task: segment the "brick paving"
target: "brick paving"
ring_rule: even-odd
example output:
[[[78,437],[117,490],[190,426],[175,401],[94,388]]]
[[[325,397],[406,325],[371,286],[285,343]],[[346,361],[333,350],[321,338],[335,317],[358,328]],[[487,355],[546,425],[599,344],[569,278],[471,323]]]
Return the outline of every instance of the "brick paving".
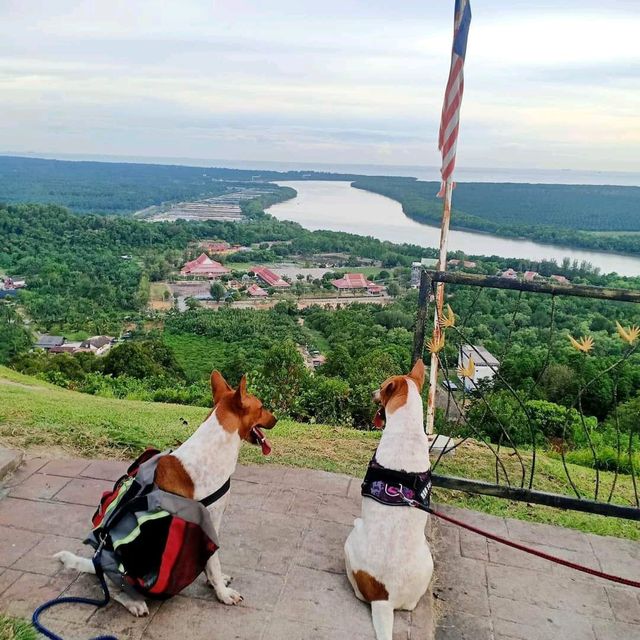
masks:
[[[374,637],[368,606],[356,600],[344,575],[343,543],[360,509],[359,479],[329,473],[265,465],[239,467],[234,477],[231,500],[223,521],[221,557],[224,571],[234,576],[233,586],[246,597],[239,607],[220,605],[202,577],[180,595],[164,603],[151,603],[149,617],[137,620],[116,603],[100,611],[80,605],[63,605],[44,615],[45,622],[67,640],[111,632],[123,639],[173,640],[181,634],[192,640],[324,640],[370,640]],[[437,615],[436,640],[640,640],[640,597],[636,590],[616,585],[526,555],[437,520],[432,528],[436,573],[432,596],[428,593],[414,612],[396,612],[394,640],[426,640],[432,637],[435,607]],[[37,604],[61,594],[99,596],[96,577],[64,570],[50,555],[63,548],[89,555],[81,541],[100,493],[124,472],[126,463],[75,459],[51,460],[30,457],[0,485],[0,612],[28,618]],[[640,574],[640,543],[595,536],[561,528],[505,519],[447,507],[456,516],[500,534],[594,567],[637,579]]]
[[[336,474],[263,465],[239,467],[233,480],[230,500],[221,531],[221,558],[224,571],[234,577],[232,586],[245,596],[242,604],[232,608],[218,602],[202,576],[180,595],[168,601],[150,603],[150,617],[136,619],[115,602],[102,610],[80,605],[62,605],[43,615],[43,622],[66,640],[84,639],[102,633],[113,633],[121,639],[174,640],[182,635],[190,640],[323,640],[370,640],[374,637],[368,606],[356,599],[344,574],[343,544],[360,509],[359,480]],[[125,471],[126,463],[75,459],[61,460],[28,457],[17,471],[0,482],[0,612],[29,618],[36,605],[61,594],[97,597],[101,594],[95,577],[66,570],[50,556],[63,548],[88,556],[90,550],[80,542],[89,528],[89,519],[100,496]],[[415,612],[397,612],[394,639],[431,638],[431,597],[425,597]]]
[[[640,590],[626,587],[566,568],[490,541],[442,521],[437,521],[433,544],[437,575],[433,588],[439,614],[435,638],[441,640],[640,640]],[[640,543],[621,539],[591,535],[569,529],[496,517],[449,507],[439,507],[455,517],[500,535],[581,564],[636,580],[640,579]]]

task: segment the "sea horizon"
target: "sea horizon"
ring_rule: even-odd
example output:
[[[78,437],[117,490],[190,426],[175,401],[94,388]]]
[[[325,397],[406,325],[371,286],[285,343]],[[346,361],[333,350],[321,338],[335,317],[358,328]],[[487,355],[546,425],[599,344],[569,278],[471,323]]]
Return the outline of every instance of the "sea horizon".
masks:
[[[439,169],[435,166],[305,162],[262,161],[146,156],[132,156],[116,155],[2,151],[0,156],[7,156],[50,160],[168,165],[199,167],[273,171],[309,171],[333,173],[344,173],[376,176],[413,177],[420,180],[437,182],[439,178]],[[458,182],[518,183],[551,184],[634,186],[640,187],[640,172],[572,169],[506,168],[493,168],[465,167],[456,167],[455,177]]]

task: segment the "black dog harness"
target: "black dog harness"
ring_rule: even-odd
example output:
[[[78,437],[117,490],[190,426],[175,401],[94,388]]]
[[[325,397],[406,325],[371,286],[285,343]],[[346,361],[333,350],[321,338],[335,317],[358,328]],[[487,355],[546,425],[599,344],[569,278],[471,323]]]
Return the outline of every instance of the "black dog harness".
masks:
[[[432,485],[431,476],[431,469],[418,473],[412,473],[388,469],[379,464],[374,456],[369,464],[361,489],[362,496],[371,498],[382,504],[390,506],[420,506],[428,508],[430,503]]]

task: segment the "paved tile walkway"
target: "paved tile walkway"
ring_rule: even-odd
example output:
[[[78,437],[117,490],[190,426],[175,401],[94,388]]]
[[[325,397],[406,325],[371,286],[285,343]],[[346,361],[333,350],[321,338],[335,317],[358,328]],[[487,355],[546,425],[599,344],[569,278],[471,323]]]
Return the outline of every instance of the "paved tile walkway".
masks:
[[[440,611],[435,640],[640,640],[640,590],[622,586],[569,569],[504,546],[438,520],[433,542],[438,577],[432,588]],[[584,534],[574,530],[489,516],[480,513],[440,507],[452,515],[502,536],[525,543],[552,554],[601,570],[636,580],[640,580],[640,543],[621,539]]]
[[[225,571],[234,576],[233,586],[246,597],[238,608],[219,604],[202,577],[183,594],[164,603],[152,603],[149,618],[135,619],[117,603],[99,611],[78,605],[61,606],[46,615],[45,621],[67,640],[109,632],[125,639],[173,640],[181,635],[192,640],[342,640],[370,640],[374,637],[368,607],[355,599],[343,572],[343,543],[360,508],[359,480],[340,475],[265,465],[238,468],[232,487],[232,497],[223,523],[221,556]],[[640,640],[640,594],[635,590],[615,585],[523,554],[439,521],[432,528],[436,572],[434,606],[439,616],[435,640]],[[126,465],[115,461],[27,459],[0,489],[0,612],[29,617],[36,605],[60,594],[99,596],[95,577],[66,571],[50,556],[61,548],[88,554],[81,541],[99,495],[122,473]],[[640,544],[448,508],[462,519],[570,559],[636,579],[640,578]],[[426,640],[431,637],[432,610],[430,597],[425,597],[414,613],[397,612],[394,640]]]
[[[374,637],[368,606],[356,599],[344,574],[343,544],[360,509],[359,481],[343,475],[262,465],[238,468],[232,486],[232,494],[221,532],[221,558],[225,572],[235,577],[232,586],[245,596],[242,604],[232,608],[219,603],[202,576],[181,595],[163,603],[152,603],[148,618],[135,619],[117,603],[99,611],[83,605],[61,605],[43,616],[44,622],[67,640],[77,640],[108,632],[124,639],[174,640],[182,636],[191,640],[348,640],[370,640]],[[0,488],[0,612],[29,618],[36,605],[61,594],[97,597],[100,593],[95,577],[64,570],[50,555],[63,549],[90,555],[81,542],[99,497],[123,472],[127,465],[115,461],[29,459]],[[426,598],[413,613],[397,612],[394,639],[431,638],[430,598]]]

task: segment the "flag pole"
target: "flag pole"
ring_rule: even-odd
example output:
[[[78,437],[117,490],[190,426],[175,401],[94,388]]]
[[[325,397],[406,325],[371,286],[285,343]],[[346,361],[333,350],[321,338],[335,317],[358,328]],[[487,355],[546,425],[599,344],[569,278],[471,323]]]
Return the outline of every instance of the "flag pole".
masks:
[[[447,261],[447,250],[451,211],[453,183],[449,177],[444,186],[443,211],[438,262],[437,271],[446,271]],[[426,431],[429,436],[434,433],[435,403],[438,374],[438,353],[431,352],[431,356],[429,385],[426,422]],[[441,332],[440,319],[442,315],[444,299],[444,283],[439,282],[436,286],[434,312],[434,318],[432,338],[432,343],[436,344],[440,337]]]
[[[452,175],[455,167],[460,109],[464,85],[464,77],[463,73],[469,27],[471,20],[470,0],[455,0],[454,19],[454,33],[450,67],[443,105],[438,141],[438,147],[442,154],[442,165],[441,170],[442,182],[438,197],[443,197],[443,209],[438,266],[439,271],[446,271],[447,261],[447,248],[451,213],[452,193],[454,186]],[[444,300],[444,284],[440,282],[436,284],[432,345],[439,348],[431,348],[430,382],[427,407],[426,430],[428,435],[433,434],[435,417],[435,403],[438,379],[438,352],[441,348],[442,330],[440,322],[442,315]]]

